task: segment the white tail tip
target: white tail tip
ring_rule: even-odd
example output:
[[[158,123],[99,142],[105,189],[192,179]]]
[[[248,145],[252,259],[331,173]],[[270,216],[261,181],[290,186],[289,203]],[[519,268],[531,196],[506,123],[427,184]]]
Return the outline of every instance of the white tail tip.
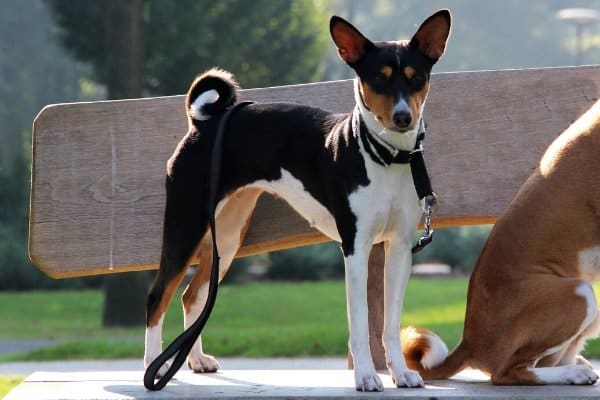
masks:
[[[219,98],[219,94],[216,90],[212,89],[207,91],[200,94],[196,99],[190,106],[189,113],[193,119],[202,121],[207,120],[212,116],[203,113],[202,110],[205,105],[215,103]]]

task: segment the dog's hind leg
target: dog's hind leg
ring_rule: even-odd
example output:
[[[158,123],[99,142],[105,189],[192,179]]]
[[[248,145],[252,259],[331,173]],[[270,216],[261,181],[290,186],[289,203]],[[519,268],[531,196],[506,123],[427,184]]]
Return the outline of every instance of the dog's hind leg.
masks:
[[[163,230],[163,242],[159,270],[155,281],[147,297],[146,310],[146,332],[144,362],[146,368],[161,352],[162,342],[162,325],[167,308],[174,293],[182,281],[189,261],[202,236],[207,231],[208,222],[202,197],[191,189],[189,194],[183,189],[181,184],[176,186],[167,180],[167,197]],[[161,376],[168,367],[166,364],[159,372]]]
[[[558,362],[558,365],[565,365],[578,364],[585,365],[593,369],[593,366],[583,357],[580,354],[584,347],[586,340],[597,337],[600,332],[600,314],[596,308],[596,316],[592,321],[568,346]]]
[[[226,274],[234,257],[241,245],[246,233],[257,201],[262,191],[258,189],[249,188],[238,191],[227,199],[221,209],[216,219],[217,243],[220,257],[219,274],[219,281]],[[184,317],[184,324],[186,329],[196,320],[203,309],[208,295],[208,286],[212,261],[212,237],[208,231],[203,238],[198,250],[198,266],[195,274],[185,291],[182,298]],[[194,372],[215,372],[220,366],[216,359],[212,356],[204,353],[201,336],[199,336],[188,357],[188,365]]]
[[[586,363],[576,363],[576,354],[580,349],[580,340],[597,330],[598,310],[595,295],[591,285],[583,281],[552,276],[547,278],[537,277],[535,287],[527,286],[533,297],[523,297],[530,306],[515,320],[510,331],[503,336],[513,342],[512,349],[512,355],[506,366],[500,371],[492,372],[492,380],[493,384],[508,385],[575,384],[580,385],[593,384],[599,377]],[[555,310],[551,316],[546,311]],[[560,365],[569,360],[569,365]]]

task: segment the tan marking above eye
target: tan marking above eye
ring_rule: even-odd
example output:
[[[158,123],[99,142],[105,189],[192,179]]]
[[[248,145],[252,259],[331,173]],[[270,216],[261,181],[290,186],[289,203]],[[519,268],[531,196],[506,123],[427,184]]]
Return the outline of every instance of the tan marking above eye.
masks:
[[[407,80],[411,80],[415,76],[416,72],[414,68],[410,66],[406,66],[403,70],[403,72]]]
[[[384,66],[380,71],[381,75],[387,79],[389,79],[392,75],[393,71],[392,67],[388,66]]]

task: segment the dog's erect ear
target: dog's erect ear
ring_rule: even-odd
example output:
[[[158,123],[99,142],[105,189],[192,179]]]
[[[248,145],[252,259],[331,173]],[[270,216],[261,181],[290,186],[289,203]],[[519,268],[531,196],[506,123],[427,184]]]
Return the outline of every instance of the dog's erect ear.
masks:
[[[330,21],[330,30],[331,36],[338,49],[339,56],[348,64],[352,64],[361,59],[368,50],[374,46],[372,42],[370,41],[351,24],[345,20],[337,16],[333,16]]]
[[[420,51],[435,62],[442,56],[445,50],[448,37],[450,33],[451,23],[451,15],[448,9],[443,9],[438,11],[425,20],[410,41],[410,46],[418,48]]]

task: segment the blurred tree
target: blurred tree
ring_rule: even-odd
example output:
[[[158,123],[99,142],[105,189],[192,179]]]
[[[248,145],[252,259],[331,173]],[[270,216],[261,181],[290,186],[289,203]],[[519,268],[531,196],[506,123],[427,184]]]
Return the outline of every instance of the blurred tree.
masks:
[[[132,98],[142,97],[143,61],[142,56],[144,47],[142,27],[143,5],[142,0],[112,0],[103,3],[103,9],[104,43],[110,46],[110,51],[106,51],[104,55],[105,81],[109,99]],[[110,275],[106,277],[104,291],[103,326],[142,326],[145,321],[145,303],[144,299],[148,284],[147,274],[136,272]]]
[[[236,74],[241,84],[247,87],[307,82],[319,79],[327,34],[327,14],[319,2],[305,0],[276,2],[267,0],[246,1],[238,0],[216,1],[206,0],[145,0],[143,4],[141,31],[146,44],[142,52],[143,68],[143,88],[153,94],[172,94],[184,92],[195,75],[208,68],[217,65]],[[116,0],[97,2],[74,2],[67,0],[48,0],[60,29],[59,38],[66,48],[79,60],[91,62],[94,67],[95,77],[99,82],[107,83],[110,67],[107,56],[112,51],[114,43],[105,40],[105,33],[112,25],[103,23],[107,7]],[[131,51],[141,51],[130,44]]]
[[[43,4],[35,0],[2,0],[0,7],[0,290],[16,290],[35,289],[79,285],[80,281],[59,281],[48,278],[30,263],[27,254],[27,242],[30,175],[31,131],[32,122],[37,112],[46,104],[80,99],[79,78],[89,71],[85,66],[70,59],[60,47],[48,39],[52,34],[51,18]]]
[[[413,259],[413,263],[434,262],[440,262],[446,264],[463,272],[468,272],[474,267],[475,263],[491,229],[491,225],[484,225],[480,226],[462,226],[435,230],[435,237],[433,243],[420,252],[415,255]]]
[[[311,246],[294,248],[282,251],[273,252],[269,254],[269,258],[270,264],[265,275],[265,279],[276,280],[289,280],[296,281],[344,278],[344,267],[341,249],[339,244],[334,242],[330,242]]]

